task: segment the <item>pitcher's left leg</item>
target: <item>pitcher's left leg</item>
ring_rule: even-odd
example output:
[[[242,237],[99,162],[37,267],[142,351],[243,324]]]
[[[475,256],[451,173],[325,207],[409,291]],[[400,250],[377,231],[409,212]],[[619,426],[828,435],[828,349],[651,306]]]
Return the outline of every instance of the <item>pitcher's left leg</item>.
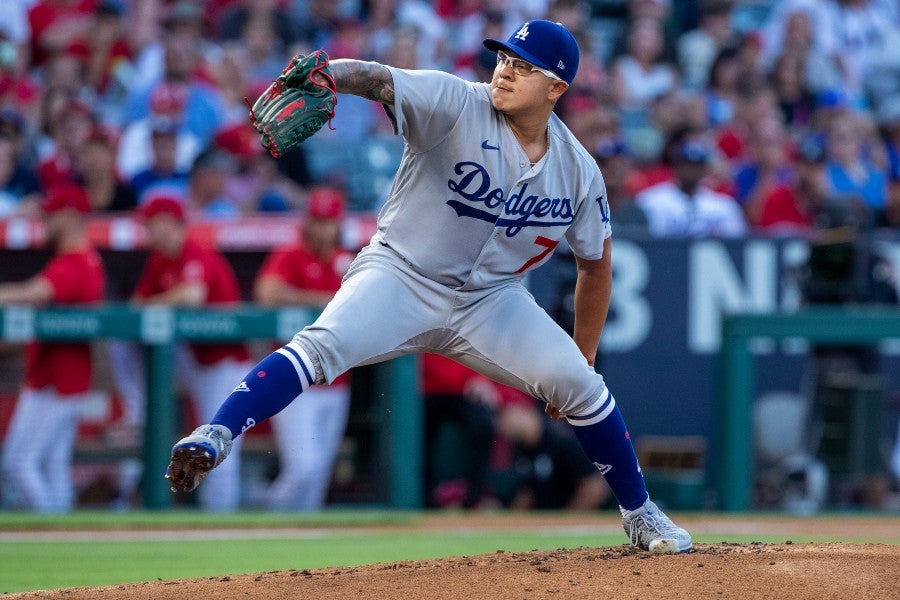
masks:
[[[624,419],[602,376],[591,367],[571,337],[554,322],[523,288],[512,285],[490,293],[462,311],[457,323],[460,340],[447,354],[493,379],[517,388],[547,402],[565,415],[586,454],[602,473],[618,501],[623,515],[623,524],[633,544],[655,552],[685,552],[692,548],[690,534],[676,526],[651,502]]]

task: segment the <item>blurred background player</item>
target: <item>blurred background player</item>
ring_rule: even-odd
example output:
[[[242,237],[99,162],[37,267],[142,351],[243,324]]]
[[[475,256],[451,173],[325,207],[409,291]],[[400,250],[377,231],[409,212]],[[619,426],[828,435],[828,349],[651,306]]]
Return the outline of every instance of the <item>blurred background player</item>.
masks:
[[[34,341],[26,349],[24,382],[3,447],[2,476],[17,505],[38,512],[66,512],[73,508],[75,496],[71,472],[72,457],[83,399],[91,386],[93,366],[90,343],[52,343]],[[76,185],[60,184],[50,189],[42,205],[46,241],[55,248],[55,255],[42,271],[26,281],[0,285],[0,305],[26,304],[38,307],[49,304],[80,305],[97,303],[104,298],[105,273],[100,257],[89,242],[85,229],[85,216],[91,209],[87,193]]]
[[[551,509],[592,510],[601,508],[609,496],[609,489],[600,470],[589,459],[571,430],[552,420],[540,408],[536,401],[522,394],[520,401],[507,401],[499,411],[497,419],[497,429],[512,445],[511,469],[515,477],[514,494],[506,504],[513,509]]]
[[[280,510],[314,511],[320,509],[326,500],[334,462],[344,434],[350,405],[349,375],[343,373],[329,385],[315,385],[273,419],[273,428],[279,452],[279,473],[268,493],[267,503],[270,508]],[[341,248],[341,225],[345,207],[344,193],[338,189],[321,187],[311,190],[298,244],[278,249],[268,256],[259,273],[254,288],[254,299],[263,306],[306,306],[324,308],[338,288],[354,254]]]
[[[176,198],[156,195],[141,206],[140,213],[147,230],[147,239],[150,253],[132,299],[134,303],[145,305],[166,305],[176,307],[229,307],[239,302],[240,298],[236,277],[227,261],[218,251],[205,247],[188,237],[184,208]],[[216,343],[212,344],[192,344],[179,348],[175,363],[178,383],[188,391],[194,403],[194,419],[205,420],[214,415],[220,395],[230,393],[249,367],[249,355],[245,346],[241,344]],[[146,398],[145,383],[140,354],[135,347],[121,344],[111,354],[114,376],[125,405],[126,419],[132,423],[143,423]],[[210,486],[200,494],[200,505],[205,511],[225,512],[237,509],[240,499],[239,476],[240,463],[237,459],[234,464],[209,480]]]
[[[494,440],[494,412],[499,399],[498,385],[471,369],[441,355],[425,353],[420,358],[423,398],[425,405],[425,497],[430,506],[445,507],[459,505],[465,508],[476,508],[485,500],[488,489],[490,462],[486,457],[490,457]],[[442,480],[438,441],[441,428],[448,424],[457,427],[461,436],[461,444],[455,458],[461,462],[461,478]]]

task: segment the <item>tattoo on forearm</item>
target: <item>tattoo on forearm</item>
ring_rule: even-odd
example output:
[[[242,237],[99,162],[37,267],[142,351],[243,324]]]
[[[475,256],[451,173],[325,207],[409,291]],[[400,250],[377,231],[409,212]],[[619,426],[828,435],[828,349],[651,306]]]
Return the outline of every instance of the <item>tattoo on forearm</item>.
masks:
[[[338,59],[330,63],[331,73],[334,78],[338,92],[358,95],[381,103],[390,104],[394,103],[394,87],[391,73],[388,68],[379,63],[345,59]]]

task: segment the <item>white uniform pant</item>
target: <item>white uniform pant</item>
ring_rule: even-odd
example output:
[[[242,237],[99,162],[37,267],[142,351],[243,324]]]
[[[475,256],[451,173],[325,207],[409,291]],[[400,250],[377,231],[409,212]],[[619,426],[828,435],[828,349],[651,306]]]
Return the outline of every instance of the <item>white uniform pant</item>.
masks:
[[[280,467],[279,474],[268,493],[268,507],[275,510],[315,511],[321,508],[325,501],[335,461],[345,431],[350,403],[350,387],[346,385],[331,386],[312,386],[283,410],[274,416],[272,422],[279,454]]]
[[[209,423],[223,401],[253,366],[248,362],[227,359],[213,365],[198,365],[188,347],[183,345],[176,348],[175,366],[176,385],[187,391],[194,402],[199,423]],[[142,348],[138,345],[127,343],[116,343],[109,346],[112,370],[118,391],[122,397],[127,421],[133,424],[143,424],[146,407],[146,380]],[[237,509],[240,502],[240,451],[243,438],[238,438],[234,444],[228,458],[206,477],[198,491],[201,509],[214,512],[229,512]]]
[[[596,407],[606,387],[602,376],[591,367],[571,337],[538,305],[518,278],[488,288],[469,290],[449,288],[420,275],[390,248],[374,244],[363,249],[348,271],[341,288],[316,321],[298,333],[293,339],[308,350],[322,379],[329,381],[352,367],[378,362],[404,354],[427,351],[445,355],[496,381],[508,385],[549,403],[567,415],[587,414]]]
[[[66,512],[73,508],[75,497],[72,475],[72,458],[80,416],[85,395],[60,396],[54,389],[49,387],[40,390],[24,389],[19,396],[3,446],[2,463],[2,478],[12,497],[12,501],[21,507],[43,513],[55,513]]]

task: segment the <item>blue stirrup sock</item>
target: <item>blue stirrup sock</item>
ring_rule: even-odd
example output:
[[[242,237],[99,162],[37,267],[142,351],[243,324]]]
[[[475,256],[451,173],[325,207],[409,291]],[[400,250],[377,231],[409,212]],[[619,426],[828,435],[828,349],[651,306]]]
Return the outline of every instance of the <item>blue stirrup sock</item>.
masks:
[[[627,510],[640,508],[649,497],[633,446],[623,418],[608,388],[587,414],[566,417],[582,447],[589,458],[600,470],[621,507]]]
[[[228,397],[212,419],[211,423],[226,426],[235,438],[248,429],[281,411],[314,382],[315,374],[313,363],[303,348],[295,342],[291,342],[267,356],[251,370]]]

